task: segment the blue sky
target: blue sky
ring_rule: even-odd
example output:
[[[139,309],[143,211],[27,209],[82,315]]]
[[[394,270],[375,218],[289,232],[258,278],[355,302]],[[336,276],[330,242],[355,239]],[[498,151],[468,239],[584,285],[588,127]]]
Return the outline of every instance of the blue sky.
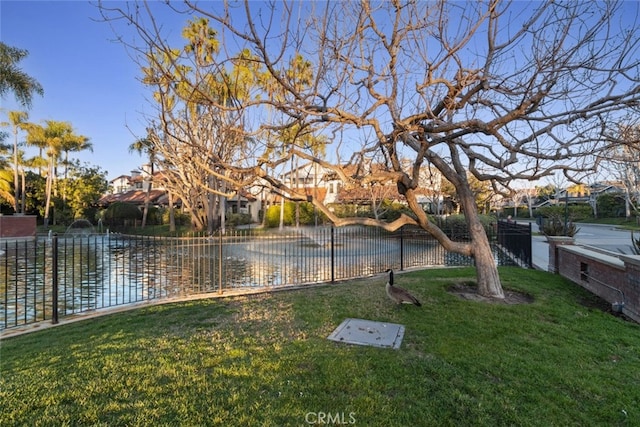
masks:
[[[128,56],[123,45],[110,41],[115,37],[109,25],[91,20],[99,17],[97,8],[86,1],[12,1],[0,0],[0,40],[11,46],[28,50],[29,54],[20,64],[22,70],[39,81],[44,89],[44,97],[36,96],[29,112],[29,121],[39,123],[45,120],[67,121],[72,124],[76,133],[89,137],[93,145],[93,152],[76,153],[74,157],[108,171],[108,180],[128,173],[146,161],[136,153],[129,153],[128,147],[138,137],[144,136],[143,112],[150,113],[150,107],[145,97],[144,88],[138,80],[139,68]],[[2,109],[7,110],[24,110],[15,101],[11,93],[2,99]],[[0,121],[6,121],[6,112],[0,117]]]
[[[45,92],[43,97],[36,96],[29,114],[31,122],[41,122],[45,120],[68,121],[73,125],[76,132],[89,137],[93,145],[93,152],[74,153],[74,157],[108,171],[108,180],[125,174],[145,163],[146,159],[128,150],[130,144],[145,134],[145,115],[153,115],[153,108],[146,98],[145,88],[138,80],[140,73],[138,65],[129,57],[123,45],[112,41],[115,36],[108,24],[101,22],[97,7],[85,0],[65,1],[0,0],[0,39],[6,44],[29,51],[29,56],[19,64],[22,69],[41,83]],[[172,36],[178,36],[188,17],[172,15],[167,29]],[[623,5],[630,12],[625,18],[629,20],[629,25],[636,25],[638,2],[628,2]],[[17,110],[22,109],[9,94],[0,101],[3,110]],[[6,121],[6,115],[0,114],[0,121]],[[124,6],[124,1],[110,3]],[[126,26],[120,25],[118,31],[126,30]]]

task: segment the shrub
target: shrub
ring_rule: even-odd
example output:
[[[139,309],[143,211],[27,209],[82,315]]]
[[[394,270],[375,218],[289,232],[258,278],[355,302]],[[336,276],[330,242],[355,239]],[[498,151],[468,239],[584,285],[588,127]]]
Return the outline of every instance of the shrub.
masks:
[[[191,222],[191,216],[188,214],[174,208],[174,218],[176,226],[189,225]],[[161,218],[162,224],[169,224],[170,222],[169,218],[170,212],[169,208],[162,209]]]
[[[617,194],[605,193],[598,196],[597,201],[597,208],[598,216],[602,218],[610,218],[621,217],[625,216],[625,203],[624,198]]]
[[[226,221],[229,226],[234,227],[240,225],[252,224],[252,218],[250,214],[244,213],[232,213],[227,216]]]
[[[514,208],[512,207],[506,207],[500,210],[500,215],[503,217],[511,216],[515,218],[529,218],[529,210],[528,206],[518,206],[515,215],[514,214]]]
[[[280,220],[280,212],[281,208],[280,203],[269,207],[266,212],[265,226],[271,228],[279,226]],[[284,225],[292,225],[295,218],[294,204],[290,202],[285,202],[284,207],[283,221]]]
[[[566,230],[565,231],[564,220],[557,218],[552,218],[544,222],[542,229],[542,233],[547,236],[564,236],[573,237],[579,230],[573,222],[568,222]]]
[[[466,223],[466,219],[464,215],[451,215],[447,217],[438,217],[432,218],[432,220],[451,240],[468,240],[469,236],[469,230]],[[492,223],[495,222],[495,218],[487,215],[479,215],[479,218],[488,236],[493,235],[493,228]]]
[[[162,223],[162,214],[160,209],[154,206],[149,206],[149,210],[147,214],[147,218],[146,225],[161,225]]]
[[[415,218],[415,214],[409,209],[409,207],[401,203],[396,203],[384,201],[381,207],[384,212],[381,216],[381,219],[386,221],[391,222],[399,218],[402,213],[408,216]]]
[[[127,225],[131,221],[142,219],[142,211],[135,205],[130,203],[120,202],[115,202],[106,209],[103,214],[103,219],[104,223],[110,226],[122,226]]]
[[[568,220],[573,221],[579,221],[593,217],[592,216],[592,209],[590,205],[581,204],[583,205],[569,205],[567,209]],[[546,218],[564,218],[565,214],[565,205],[557,205],[555,206],[549,206],[538,208],[536,213]]]
[[[373,217],[370,207],[365,207],[355,204],[344,204],[335,204],[331,206],[336,216],[340,218],[365,217]]]
[[[316,214],[318,217],[318,223],[325,222],[326,218],[321,212],[315,210],[313,204],[309,202],[297,202],[299,211],[299,221],[300,225],[314,225],[316,220]],[[266,212],[265,227],[271,228],[278,227],[280,222],[280,204],[268,208]],[[288,226],[296,224],[296,202],[286,201],[284,208],[283,223]]]

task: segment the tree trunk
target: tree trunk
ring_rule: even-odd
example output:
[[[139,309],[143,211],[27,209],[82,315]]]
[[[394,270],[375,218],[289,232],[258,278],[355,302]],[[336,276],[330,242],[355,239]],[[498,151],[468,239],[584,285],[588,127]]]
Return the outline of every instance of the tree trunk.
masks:
[[[145,196],[144,204],[144,208],[142,221],[141,225],[143,229],[146,225],[148,216],[150,202],[150,198],[152,187],[154,171],[153,161],[151,158],[150,167],[150,175],[148,184]]]
[[[214,216],[215,209],[216,197],[214,193],[210,192],[207,195],[207,205],[206,209],[207,225],[207,234],[212,235],[214,231],[215,215]],[[216,185],[214,176],[210,175],[208,178],[208,185],[211,190]]]
[[[226,197],[221,195],[219,197],[220,220],[220,230],[223,235],[226,234]]]
[[[631,214],[631,205],[629,193],[627,190],[625,197],[625,218],[630,218]]]
[[[21,213],[24,214],[26,213],[26,175],[23,167],[21,170],[21,204],[20,209],[21,207]]]
[[[460,194],[460,202],[463,206],[467,225],[469,230],[475,263],[477,278],[478,293],[485,297],[503,299],[504,295],[496,263],[493,254],[490,242],[486,232],[480,220],[473,195],[469,190],[466,194]]]
[[[492,298],[504,299],[504,294],[497,268],[489,240],[481,224],[479,231],[470,231],[472,241],[474,250],[474,256],[477,278],[478,291],[480,295]]]
[[[168,191],[169,212],[169,228],[170,232],[174,232],[176,231],[175,220],[175,209],[173,203],[173,196],[172,192]]]
[[[44,216],[44,221],[45,229],[49,224],[49,213],[50,209],[51,197],[53,182],[53,176],[54,170],[53,165],[54,164],[50,163],[49,168],[49,172],[47,176],[46,183],[46,196]]]
[[[18,153],[18,149],[17,130],[15,134],[14,147],[14,154],[13,158],[14,164],[14,209],[15,214],[19,213],[19,201],[20,197],[19,190],[19,176]]]
[[[152,184],[150,180],[145,196],[144,204],[144,208],[141,226],[143,228],[145,228],[147,221],[150,202],[150,193]]]
[[[283,230],[284,222],[284,207],[285,201],[283,196],[281,195],[280,207],[280,211],[279,230],[281,231]]]

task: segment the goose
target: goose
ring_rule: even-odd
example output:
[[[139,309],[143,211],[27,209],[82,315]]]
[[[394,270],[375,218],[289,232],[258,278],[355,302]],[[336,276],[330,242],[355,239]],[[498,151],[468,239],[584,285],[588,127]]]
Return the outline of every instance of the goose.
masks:
[[[413,304],[417,306],[421,306],[421,303],[412,295],[405,289],[394,285],[393,269],[389,269],[384,272],[389,272],[389,279],[386,285],[386,292],[390,299],[399,304]]]

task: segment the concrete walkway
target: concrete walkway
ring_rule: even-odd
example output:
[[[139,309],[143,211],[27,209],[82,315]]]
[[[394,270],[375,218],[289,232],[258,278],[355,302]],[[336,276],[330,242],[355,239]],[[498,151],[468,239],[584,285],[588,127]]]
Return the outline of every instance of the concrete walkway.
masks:
[[[544,236],[533,235],[532,238],[532,263],[534,268],[539,270],[548,271],[549,259],[549,245]]]
[[[633,250],[630,231],[619,229],[612,225],[590,224],[577,224],[579,230],[575,237],[576,244],[593,246],[616,253],[620,253],[633,254]],[[548,272],[549,256],[549,247],[545,236],[537,235],[532,235],[532,261],[534,268]],[[534,222],[532,224],[532,232],[535,233],[539,231],[538,225]],[[635,237],[638,238],[640,233],[636,232]]]

